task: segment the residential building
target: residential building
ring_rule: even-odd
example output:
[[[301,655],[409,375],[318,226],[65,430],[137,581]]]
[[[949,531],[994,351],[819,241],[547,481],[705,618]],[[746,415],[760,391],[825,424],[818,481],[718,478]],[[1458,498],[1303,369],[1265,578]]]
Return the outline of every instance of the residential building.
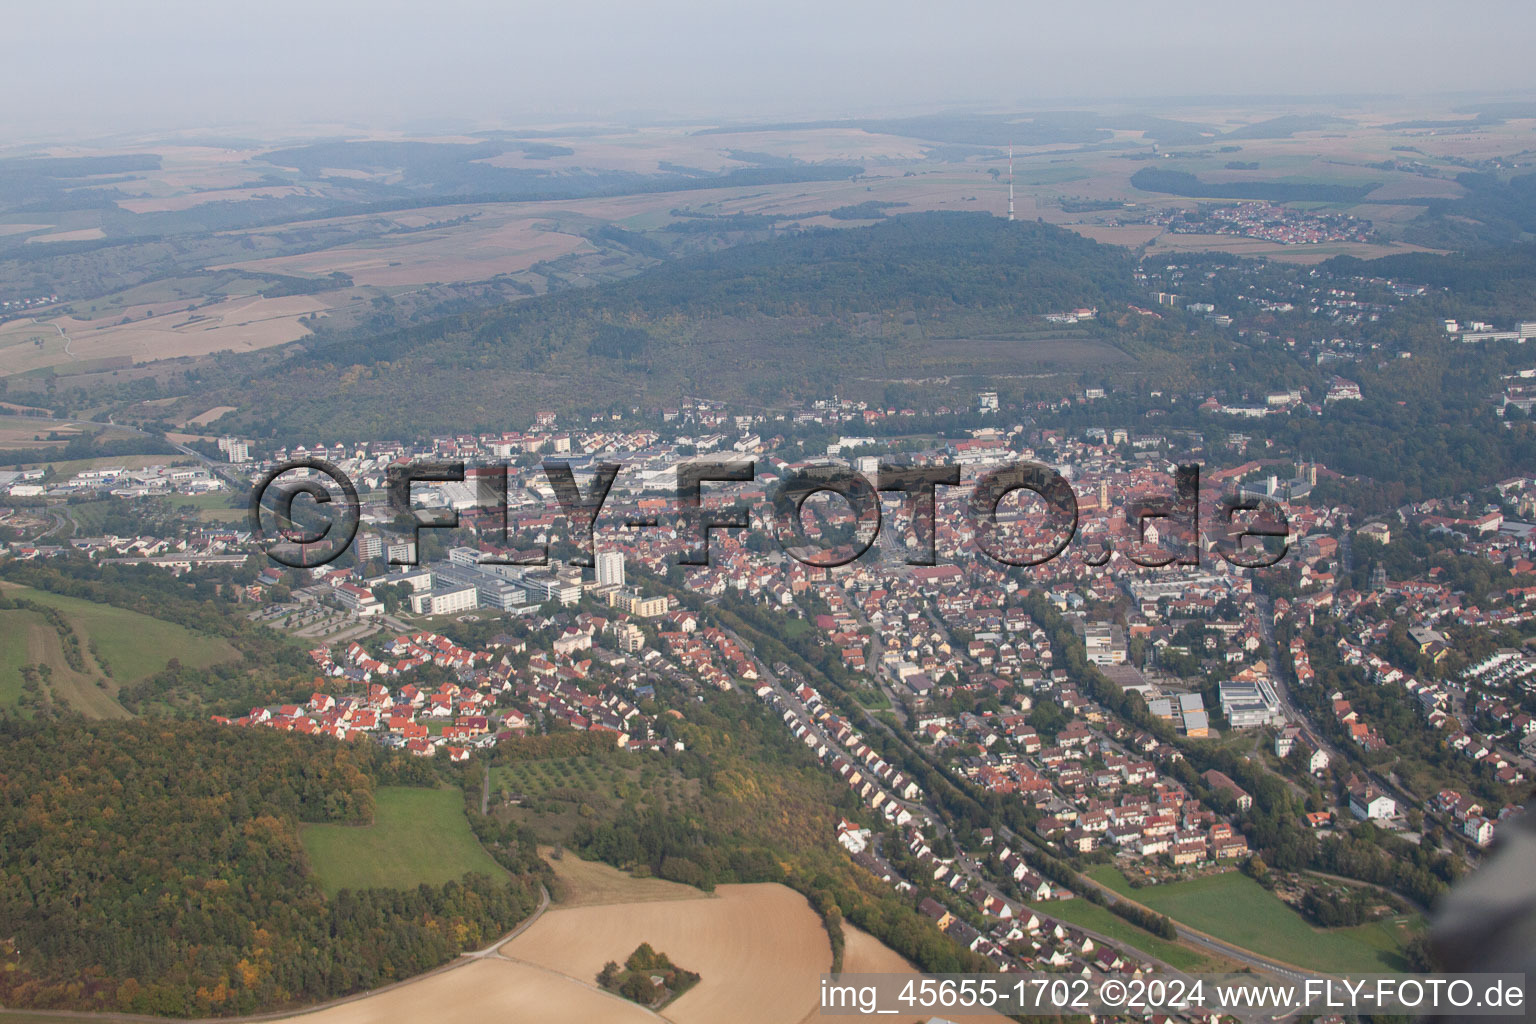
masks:
[[[596,582],[601,586],[616,586],[622,588],[625,584],[625,565],[624,554],[620,551],[611,551],[598,552],[595,562]]]

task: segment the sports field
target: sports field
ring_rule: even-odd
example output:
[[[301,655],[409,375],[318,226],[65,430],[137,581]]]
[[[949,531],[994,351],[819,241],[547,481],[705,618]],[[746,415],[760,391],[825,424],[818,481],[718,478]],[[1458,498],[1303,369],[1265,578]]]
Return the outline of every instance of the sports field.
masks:
[[[1415,917],[1396,918],[1351,928],[1317,929],[1256,882],[1236,871],[1181,882],[1132,889],[1124,876],[1110,866],[1099,866],[1088,872],[1098,882],[1179,922],[1259,954],[1305,968],[1328,971],[1388,972],[1404,970],[1400,949],[1420,924]]]
[[[457,790],[383,786],[376,791],[374,824],[366,826],[315,824],[301,826],[300,837],[322,888],[330,896],[345,888],[409,888],[423,883],[439,885],[474,871],[497,877],[506,873],[477,842],[464,815],[462,795]]]

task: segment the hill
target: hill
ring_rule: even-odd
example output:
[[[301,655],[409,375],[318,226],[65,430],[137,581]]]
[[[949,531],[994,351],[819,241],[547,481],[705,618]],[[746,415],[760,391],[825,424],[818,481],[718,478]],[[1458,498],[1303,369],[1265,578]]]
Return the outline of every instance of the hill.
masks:
[[[1530,294],[1536,287],[1536,243],[1501,247],[1480,248],[1446,254],[1420,253],[1401,254],[1368,260],[1347,256],[1335,257],[1322,265],[1323,269],[1341,277],[1366,276],[1413,282],[1448,291],[1455,300],[1484,315],[1526,319],[1530,313]]]
[[[693,392],[770,404],[812,383],[866,376],[877,381],[924,375],[1073,371],[1126,358],[1119,350],[1088,333],[1042,338],[1037,314],[1080,306],[1123,305],[1132,295],[1130,254],[1043,223],[1007,221],[984,214],[940,213],[891,216],[866,228],[805,231],[666,264],[624,281],[564,292],[385,332],[319,330],[288,359],[227,389],[217,401],[241,407],[237,428],[258,435],[312,431],[328,435],[386,437],[444,430],[501,429],[543,407],[600,407],[606,394],[624,395],[627,404],[663,404]]]

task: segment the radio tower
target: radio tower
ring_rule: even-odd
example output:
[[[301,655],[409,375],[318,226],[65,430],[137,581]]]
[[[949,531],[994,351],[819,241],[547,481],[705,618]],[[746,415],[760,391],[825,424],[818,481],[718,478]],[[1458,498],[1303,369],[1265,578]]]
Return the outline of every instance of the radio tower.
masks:
[[[1011,223],[1014,219],[1014,183],[1013,160],[1013,150],[1010,142],[1009,151],[1009,174],[1010,178],[1009,187],[1008,212],[1008,219]]]

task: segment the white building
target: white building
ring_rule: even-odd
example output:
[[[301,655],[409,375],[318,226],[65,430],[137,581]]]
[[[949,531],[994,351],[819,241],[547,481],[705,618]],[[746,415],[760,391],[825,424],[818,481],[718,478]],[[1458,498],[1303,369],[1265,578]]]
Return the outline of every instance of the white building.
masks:
[[[432,574],[424,568],[408,568],[395,571],[371,581],[375,586],[405,584],[414,592],[421,592],[431,589],[433,582]]]
[[[1117,623],[1093,623],[1086,627],[1084,637],[1086,659],[1098,666],[1120,665],[1125,663],[1127,658],[1127,646],[1123,630]]]
[[[871,830],[859,827],[854,823],[842,818],[836,828],[838,841],[850,854],[857,854],[862,852],[867,848],[872,837]]]
[[[1353,815],[1360,820],[1384,820],[1392,818],[1396,813],[1395,800],[1385,794],[1372,783],[1350,787],[1350,808]]]
[[[220,451],[224,453],[230,463],[243,463],[250,460],[249,444],[245,441],[227,435],[220,438],[217,443]]]
[[[1277,756],[1283,758],[1289,755],[1300,736],[1300,729],[1295,726],[1286,726],[1280,730],[1275,739],[1274,750]]]
[[[417,614],[434,615],[450,614],[474,609],[478,607],[478,593],[474,586],[461,586],[448,589],[436,589],[411,594],[410,601],[412,611]]]
[[[625,562],[623,553],[619,551],[604,551],[597,554],[595,561],[596,580],[599,586],[611,585],[621,587],[625,586]]]
[[[382,614],[383,606],[374,596],[371,591],[355,585],[343,583],[335,588],[334,593],[339,602],[346,608],[361,617],[370,617]]]

